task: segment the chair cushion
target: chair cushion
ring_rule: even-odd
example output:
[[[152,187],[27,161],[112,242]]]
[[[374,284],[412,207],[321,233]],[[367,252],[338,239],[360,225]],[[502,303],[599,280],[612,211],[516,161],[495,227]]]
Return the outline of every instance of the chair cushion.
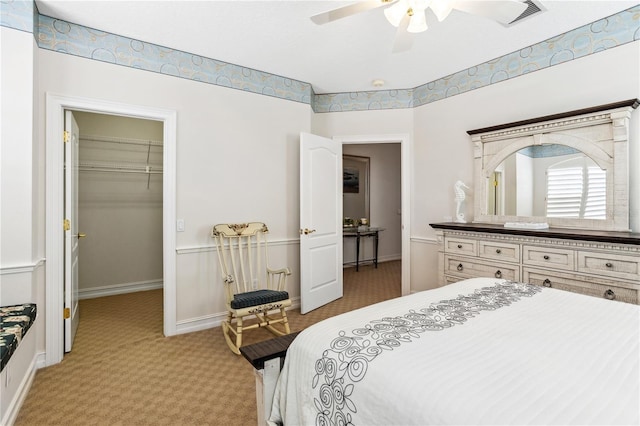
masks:
[[[266,290],[258,290],[249,292],[236,294],[230,305],[232,309],[239,309],[285,300],[289,298],[288,292],[284,291]]]

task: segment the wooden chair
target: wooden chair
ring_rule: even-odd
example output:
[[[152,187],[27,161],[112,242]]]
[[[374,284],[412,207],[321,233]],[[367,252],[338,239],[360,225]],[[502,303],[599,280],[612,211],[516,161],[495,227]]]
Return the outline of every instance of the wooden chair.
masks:
[[[234,353],[240,354],[239,348],[242,344],[243,331],[263,326],[277,336],[289,334],[290,330],[285,309],[292,305],[285,287],[287,276],[291,274],[290,268],[273,269],[269,267],[266,235],[269,229],[261,221],[242,224],[217,224],[212,229],[212,236],[216,242],[220,271],[225,288],[226,302],[228,313],[227,319],[222,323],[223,332],[228,345]],[[256,321],[244,322],[246,317],[255,317]]]

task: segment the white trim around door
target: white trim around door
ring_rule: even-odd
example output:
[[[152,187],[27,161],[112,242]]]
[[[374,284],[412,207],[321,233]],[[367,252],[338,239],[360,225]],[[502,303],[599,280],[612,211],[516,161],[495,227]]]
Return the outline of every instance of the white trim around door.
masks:
[[[64,195],[63,176],[64,163],[63,150],[60,146],[64,129],[64,110],[72,110],[115,115],[159,121],[163,121],[163,228],[164,334],[168,336],[177,334],[176,279],[176,237],[175,233],[176,213],[176,160],[177,116],[176,111],[107,101],[47,93],[46,98],[45,160],[46,166],[45,202],[46,210],[46,323],[45,334],[46,356],[45,364],[49,366],[61,362],[64,353],[63,296],[64,277],[63,273],[64,255],[63,248],[64,236],[63,229],[64,211],[63,199]]]
[[[410,238],[411,226],[411,221],[410,217],[411,209],[411,175],[412,142],[409,134],[383,134],[381,135],[364,135],[334,136],[333,139],[337,140],[343,144],[365,144],[388,143],[401,143],[401,183],[402,245],[402,252],[401,291],[402,295],[409,295],[411,283],[410,276],[410,254],[411,242]]]

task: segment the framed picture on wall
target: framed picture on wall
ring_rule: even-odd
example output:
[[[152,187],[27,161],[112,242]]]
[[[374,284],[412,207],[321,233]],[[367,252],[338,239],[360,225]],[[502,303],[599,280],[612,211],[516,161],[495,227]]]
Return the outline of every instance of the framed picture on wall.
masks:
[[[349,155],[343,155],[343,208],[345,217],[362,218],[369,218],[369,178],[370,158],[366,157]]]
[[[366,157],[347,155],[343,155],[343,193],[353,193],[357,194],[361,192],[361,188],[363,189],[368,188],[369,166],[370,158]]]
[[[357,168],[347,166],[343,166],[343,193],[360,193],[360,170]]]

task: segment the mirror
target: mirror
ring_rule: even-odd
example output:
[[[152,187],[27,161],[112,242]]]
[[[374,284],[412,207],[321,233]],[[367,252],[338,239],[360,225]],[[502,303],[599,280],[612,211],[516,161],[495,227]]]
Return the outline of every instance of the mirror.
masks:
[[[369,174],[370,158],[366,157],[347,155],[343,155],[343,217],[345,226],[358,226],[363,218],[368,221],[370,212],[369,191]]]
[[[584,153],[574,148],[559,144],[545,144],[524,147],[511,154],[496,167],[488,181],[487,196],[487,214],[516,216],[555,217],[604,220],[606,216],[606,171]]]
[[[546,222],[550,227],[616,231],[629,231],[630,218],[629,177],[629,142],[631,113],[640,103],[637,99],[610,104],[469,131],[474,147],[474,222],[500,224],[515,222]]]

